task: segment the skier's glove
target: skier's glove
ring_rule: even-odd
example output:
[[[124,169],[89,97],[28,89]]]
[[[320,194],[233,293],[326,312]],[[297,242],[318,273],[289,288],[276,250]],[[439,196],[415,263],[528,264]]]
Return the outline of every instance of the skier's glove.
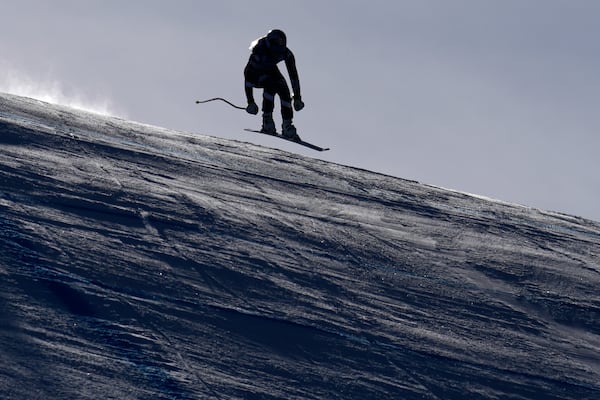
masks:
[[[294,96],[293,101],[293,106],[296,111],[299,111],[303,109],[305,105],[301,99],[300,95],[296,95],[298,96]]]
[[[256,103],[255,102],[250,102],[246,108],[246,111],[250,114],[256,115],[258,113],[259,109]]]

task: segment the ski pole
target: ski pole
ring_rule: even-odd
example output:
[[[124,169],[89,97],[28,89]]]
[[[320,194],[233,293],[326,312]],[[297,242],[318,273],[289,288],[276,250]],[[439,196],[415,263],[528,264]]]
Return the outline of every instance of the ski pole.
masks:
[[[224,98],[216,97],[217,98],[213,98],[206,100],[198,100],[197,99],[196,104],[207,103],[212,101],[219,100],[224,102],[235,108],[245,110],[245,107],[241,107],[236,105],[225,99]]]

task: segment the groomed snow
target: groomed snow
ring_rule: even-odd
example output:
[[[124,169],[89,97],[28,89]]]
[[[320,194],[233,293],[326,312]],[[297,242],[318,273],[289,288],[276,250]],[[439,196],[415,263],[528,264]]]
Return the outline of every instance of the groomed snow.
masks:
[[[0,399],[600,399],[600,223],[571,216],[514,205],[244,143],[165,129],[65,108],[11,95],[0,96]]]

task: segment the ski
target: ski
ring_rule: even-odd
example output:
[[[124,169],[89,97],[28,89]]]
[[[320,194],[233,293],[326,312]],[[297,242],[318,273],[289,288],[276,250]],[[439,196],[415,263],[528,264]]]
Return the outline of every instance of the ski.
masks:
[[[252,132],[275,137],[294,143],[296,143],[320,152],[330,150],[329,148],[324,148],[302,140],[297,141],[292,139],[289,139],[284,137],[279,133],[271,134],[264,132],[260,130],[248,129],[243,129],[248,132]]]

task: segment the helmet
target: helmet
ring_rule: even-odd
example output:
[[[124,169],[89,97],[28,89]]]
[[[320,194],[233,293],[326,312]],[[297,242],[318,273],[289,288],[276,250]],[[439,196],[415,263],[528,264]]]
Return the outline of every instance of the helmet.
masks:
[[[270,30],[266,36],[267,44],[268,42],[269,46],[275,47],[282,48],[286,47],[287,42],[285,33],[281,30],[277,29],[272,29],[274,30]]]

